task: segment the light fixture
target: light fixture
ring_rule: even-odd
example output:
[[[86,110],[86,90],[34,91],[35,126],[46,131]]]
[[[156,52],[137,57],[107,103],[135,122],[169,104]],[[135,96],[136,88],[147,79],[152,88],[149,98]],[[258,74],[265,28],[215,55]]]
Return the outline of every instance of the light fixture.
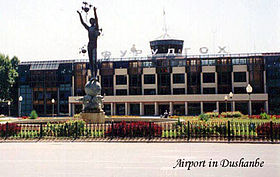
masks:
[[[246,88],[246,90],[248,94],[252,93],[253,89],[249,83]]]

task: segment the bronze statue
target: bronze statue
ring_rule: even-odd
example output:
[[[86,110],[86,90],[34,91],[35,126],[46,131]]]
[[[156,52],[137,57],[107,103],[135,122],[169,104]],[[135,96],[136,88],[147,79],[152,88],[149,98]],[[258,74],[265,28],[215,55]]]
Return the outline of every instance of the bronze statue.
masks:
[[[97,71],[97,39],[100,34],[100,30],[101,31],[99,28],[97,15],[96,11],[96,7],[93,8],[95,18],[90,18],[90,22],[91,26],[89,26],[84,22],[80,12],[78,10],[77,13],[79,14],[80,20],[82,24],[86,29],[88,32],[88,36],[89,40],[87,48],[88,49],[88,53],[90,65],[92,79],[96,79]]]

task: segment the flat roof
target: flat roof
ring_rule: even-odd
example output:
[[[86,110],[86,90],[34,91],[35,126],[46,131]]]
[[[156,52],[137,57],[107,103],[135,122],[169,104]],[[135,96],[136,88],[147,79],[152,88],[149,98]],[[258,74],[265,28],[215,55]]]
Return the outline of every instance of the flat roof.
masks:
[[[111,62],[118,61],[141,61],[159,59],[213,59],[226,57],[226,58],[230,57],[235,58],[257,57],[272,56],[280,56],[280,52],[275,52],[273,53],[249,53],[229,54],[213,54],[193,55],[173,54],[168,55],[164,54],[150,55],[151,56],[141,57],[136,57],[116,58],[103,58],[97,60],[100,62],[104,62],[113,61]],[[41,64],[53,64],[78,63],[82,63],[89,62],[89,60],[87,59],[75,59],[63,60],[57,59],[59,60],[48,60],[24,61],[20,62],[20,65]]]

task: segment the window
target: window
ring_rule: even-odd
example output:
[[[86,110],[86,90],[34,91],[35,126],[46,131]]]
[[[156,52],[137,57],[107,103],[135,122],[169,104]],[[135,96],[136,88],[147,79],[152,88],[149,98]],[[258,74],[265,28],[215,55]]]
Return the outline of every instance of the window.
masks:
[[[183,104],[175,104],[173,107],[173,114],[176,115],[185,115],[185,105]]]
[[[231,83],[231,72],[222,72],[218,73],[218,84],[227,84]]]
[[[140,115],[140,104],[130,104],[129,108],[130,106],[130,115]]]
[[[215,73],[203,73],[203,83],[215,83]]]
[[[127,79],[126,75],[116,75],[116,85],[126,85],[127,83]]]
[[[145,61],[147,62],[142,62],[142,66],[145,67],[149,68],[150,67],[154,67],[156,65],[151,61]]]
[[[118,62],[114,62],[114,68],[128,68],[128,62],[124,61],[120,61]]]
[[[174,87],[173,92],[174,95],[185,94],[185,88],[175,88]]]
[[[111,75],[107,75],[109,76],[102,76],[101,79],[102,87],[112,87],[113,85],[113,76]]]
[[[246,82],[246,72],[234,72],[234,82]]]
[[[211,59],[203,59],[205,60],[201,60],[201,64],[204,66],[208,66],[215,65],[215,60]]]
[[[215,94],[215,88],[203,88],[203,94]]]
[[[154,89],[144,89],[144,95],[156,95],[156,90]]]
[[[129,75],[129,86],[137,87],[141,87],[141,75]]]
[[[151,74],[148,74],[144,75],[144,84],[155,84],[155,75]]]
[[[186,66],[186,61],[185,60],[181,60],[175,59],[176,60],[171,60],[171,66],[174,67],[179,67]]]
[[[111,62],[103,62],[101,66],[103,69],[106,68],[110,69],[113,68],[113,63]]]
[[[125,89],[117,89],[116,91],[116,95],[127,95],[127,90]]]
[[[133,87],[135,88],[129,88],[129,95],[142,95],[142,91],[141,87],[135,87],[137,88]]]
[[[234,93],[237,94],[248,93],[246,91],[246,87],[234,87]]]
[[[234,65],[242,64],[246,64],[246,58],[234,58],[233,57],[232,62]]]
[[[159,79],[159,86],[170,86],[170,74],[160,74],[158,75]]]
[[[111,105],[109,104],[104,104],[104,108],[103,108],[106,115],[111,115]]]
[[[173,74],[173,83],[176,84],[185,83],[185,79],[184,74]]]

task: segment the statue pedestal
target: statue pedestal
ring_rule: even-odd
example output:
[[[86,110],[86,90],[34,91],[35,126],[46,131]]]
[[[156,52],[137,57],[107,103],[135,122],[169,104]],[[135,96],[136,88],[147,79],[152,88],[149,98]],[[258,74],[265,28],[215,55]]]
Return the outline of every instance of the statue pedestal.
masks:
[[[80,118],[86,122],[87,123],[105,123],[105,115],[104,111],[102,111],[98,113],[82,113],[80,114]]]

